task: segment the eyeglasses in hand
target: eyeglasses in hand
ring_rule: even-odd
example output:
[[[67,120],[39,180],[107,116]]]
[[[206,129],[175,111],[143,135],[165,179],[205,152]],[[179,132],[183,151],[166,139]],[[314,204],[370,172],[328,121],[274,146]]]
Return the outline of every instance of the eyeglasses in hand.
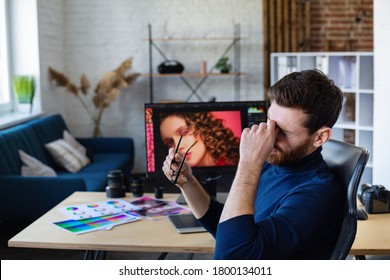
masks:
[[[176,171],[172,168],[172,164],[179,163],[173,159],[170,166],[170,169],[172,173],[171,178],[171,182],[174,184],[176,184],[183,166],[187,155],[190,150],[198,141],[195,141],[187,150],[183,156],[183,158],[181,162],[177,171]],[[191,125],[186,128],[185,128],[181,134],[176,148],[174,154],[175,156],[177,152],[178,153],[181,141],[183,137],[193,125]]]

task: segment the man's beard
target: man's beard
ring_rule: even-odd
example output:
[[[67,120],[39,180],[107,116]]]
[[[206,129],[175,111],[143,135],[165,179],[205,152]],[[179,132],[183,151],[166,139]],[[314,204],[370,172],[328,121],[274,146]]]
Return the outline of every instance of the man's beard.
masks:
[[[308,147],[310,144],[310,139],[309,139],[295,149],[291,151],[286,153],[282,151],[276,147],[276,150],[280,153],[271,153],[266,160],[268,163],[279,166],[283,166],[288,165],[294,162],[303,158],[307,153]]]

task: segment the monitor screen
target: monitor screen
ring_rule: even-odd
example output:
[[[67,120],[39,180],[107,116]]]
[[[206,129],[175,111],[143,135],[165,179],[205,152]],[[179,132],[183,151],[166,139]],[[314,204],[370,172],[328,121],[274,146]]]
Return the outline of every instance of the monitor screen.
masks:
[[[162,165],[168,153],[168,149],[177,146],[180,136],[185,131],[180,144],[180,150],[183,154],[192,144],[196,143],[190,150],[186,157],[195,175],[201,183],[213,181],[222,177],[233,180],[239,157],[239,145],[242,129],[266,120],[266,101],[238,101],[236,102],[166,103],[153,103],[145,104],[146,173],[148,184],[157,185],[165,187],[171,183],[164,175],[162,171]],[[189,127],[188,131],[184,130]]]

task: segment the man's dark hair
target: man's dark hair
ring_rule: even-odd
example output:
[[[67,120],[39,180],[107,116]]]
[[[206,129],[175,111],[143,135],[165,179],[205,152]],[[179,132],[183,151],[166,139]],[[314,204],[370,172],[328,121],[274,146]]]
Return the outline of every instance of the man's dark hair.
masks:
[[[324,126],[332,128],[339,116],[342,106],[343,94],[339,88],[334,84],[333,80],[329,79],[325,74],[318,70],[306,70],[299,72],[294,72],[287,75],[270,87],[268,93],[271,103],[274,102],[283,107],[299,109],[308,115],[306,126],[309,130],[310,134],[314,133],[315,131]]]

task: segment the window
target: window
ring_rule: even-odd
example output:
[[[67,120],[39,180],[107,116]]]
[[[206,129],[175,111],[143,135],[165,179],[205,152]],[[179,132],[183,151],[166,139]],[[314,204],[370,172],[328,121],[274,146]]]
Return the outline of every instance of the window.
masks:
[[[9,71],[8,52],[8,44],[7,23],[7,13],[6,0],[0,0],[0,112],[9,111],[11,110],[12,98],[10,87]]]

